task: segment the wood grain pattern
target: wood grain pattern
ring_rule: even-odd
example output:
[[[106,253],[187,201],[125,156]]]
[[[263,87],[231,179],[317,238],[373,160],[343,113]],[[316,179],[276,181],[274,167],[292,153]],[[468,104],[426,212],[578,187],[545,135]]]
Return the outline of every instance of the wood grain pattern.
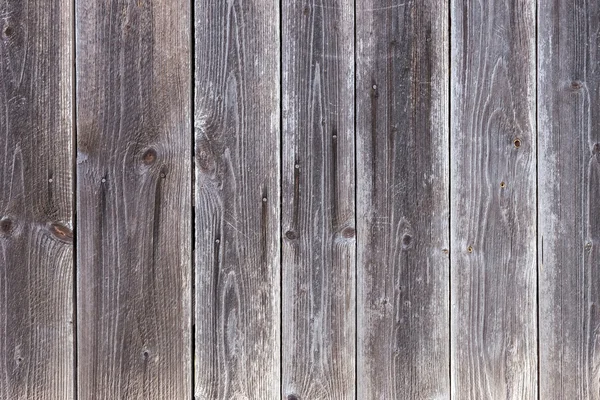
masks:
[[[42,399],[73,399],[74,354],[73,343],[73,251],[72,162],[73,158],[72,99],[72,4],[62,0],[36,1],[27,2],[12,1],[0,3],[0,398],[15,400]]]
[[[78,293],[78,399],[189,399],[192,393],[191,376],[191,135],[190,4],[186,1],[76,0],[78,130],[77,147],[77,191],[78,225],[77,237]]]
[[[196,357],[195,363],[196,397],[203,400],[226,399],[277,399],[280,392],[280,110],[280,83],[279,2],[275,0],[233,0],[227,1],[195,0],[196,80],[195,85],[196,237]]]
[[[452,0],[452,27],[451,130],[451,269],[452,397],[460,399],[537,399],[536,236],[536,149],[535,2],[529,0],[493,1]]]
[[[358,399],[449,399],[449,263],[448,108],[448,2],[444,0],[412,2],[356,0],[357,68],[357,148],[358,304],[358,336],[357,384]]]
[[[539,2],[538,41],[539,71],[538,103],[539,143],[538,163],[539,207],[538,233],[539,237],[540,315],[540,396],[544,399],[600,399],[600,345],[597,340],[600,327],[600,276],[597,271],[600,260],[600,121],[600,72],[598,50],[600,44],[597,33],[600,28],[600,6],[597,2],[577,1],[573,2]]]
[[[354,3],[349,0],[306,1],[283,2],[282,35],[283,91],[282,224],[282,328],[283,399],[355,399],[355,243],[354,88]]]

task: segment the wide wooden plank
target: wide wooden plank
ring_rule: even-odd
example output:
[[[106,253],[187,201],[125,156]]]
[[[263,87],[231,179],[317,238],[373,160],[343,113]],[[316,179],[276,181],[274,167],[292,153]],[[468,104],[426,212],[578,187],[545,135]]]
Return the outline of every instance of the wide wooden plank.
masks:
[[[600,75],[597,32],[600,28],[600,3],[596,2],[538,2],[538,48],[539,70],[538,102],[539,144],[538,172],[539,202],[539,268],[540,286],[539,295],[540,399],[600,399],[600,344],[597,337],[600,326],[600,276],[597,269],[600,264],[600,143]]]
[[[277,399],[280,391],[280,86],[279,0],[216,1],[210,0],[195,0],[195,110],[196,212],[195,216],[196,248],[195,358],[196,397],[203,400],[226,399]]]
[[[449,235],[448,86],[449,82],[448,37],[448,0],[401,2],[394,0],[356,0],[357,70],[356,96],[357,106],[357,150],[358,306],[358,399],[449,399]]]
[[[192,396],[191,373],[191,161],[192,137],[190,107],[191,81],[190,58],[190,6],[188,1],[178,0],[133,1],[117,0],[76,0],[77,104],[77,204],[78,210],[77,251],[78,291],[78,399],[188,399]]]
[[[355,241],[354,88],[354,4],[352,0],[283,1],[282,20],[283,111],[282,172],[282,329],[283,399],[355,399]]]
[[[72,3],[64,0],[32,1],[27,2],[9,1],[0,3],[0,398],[15,400],[42,399],[72,399],[74,394],[73,299],[73,215],[72,176],[73,144],[72,85]]]
[[[537,399],[536,236],[536,130],[535,0],[499,1],[453,0],[451,10],[452,29],[451,127],[451,331],[452,397],[461,399]]]

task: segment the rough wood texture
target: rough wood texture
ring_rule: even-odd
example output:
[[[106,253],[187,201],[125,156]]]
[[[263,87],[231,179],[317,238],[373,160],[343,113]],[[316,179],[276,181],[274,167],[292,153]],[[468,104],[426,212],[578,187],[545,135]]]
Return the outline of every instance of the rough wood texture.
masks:
[[[400,396],[407,399],[449,399],[449,299],[448,152],[448,2],[444,0],[409,2],[370,0],[356,0],[357,54],[357,134],[358,318],[358,399],[391,399]]]
[[[34,1],[27,2],[11,1],[0,3],[0,398],[15,400],[42,399],[73,399],[73,278],[72,135],[72,7],[71,2],[62,0]]]
[[[354,3],[349,0],[283,2],[282,34],[283,38],[283,96],[282,219],[283,245],[282,252],[283,398],[316,399],[355,399],[355,228],[354,101]]]
[[[537,399],[536,301],[536,224],[535,17],[535,2],[528,0],[499,1],[452,0],[452,4],[451,167],[451,265],[452,398],[460,399]]]
[[[196,0],[196,83],[195,105],[196,217],[196,356],[195,364],[196,397],[203,400],[226,399],[277,399],[280,392],[280,113],[280,85],[279,0],[216,1],[210,0]]]
[[[600,21],[600,4],[596,2],[539,2],[538,54],[539,58],[539,156],[538,160],[539,210],[538,232],[540,291],[540,399],[600,399],[600,346],[597,335],[600,328],[600,276],[597,271],[600,260],[600,111],[600,71],[598,54]]]
[[[189,399],[192,393],[191,378],[191,177],[190,54],[190,4],[182,0],[129,1],[121,0],[76,0],[78,131],[77,178],[78,234],[78,399]]]

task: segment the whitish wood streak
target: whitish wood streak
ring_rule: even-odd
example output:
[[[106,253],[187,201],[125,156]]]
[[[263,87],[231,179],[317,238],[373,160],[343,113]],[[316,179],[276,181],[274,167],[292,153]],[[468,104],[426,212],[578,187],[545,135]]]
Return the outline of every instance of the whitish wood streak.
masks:
[[[233,0],[227,1],[195,0],[195,83],[196,239],[196,326],[195,395],[202,400],[227,399],[275,399],[280,397],[280,113],[280,83],[279,0]]]
[[[539,131],[538,186],[539,210],[538,235],[540,289],[539,293],[540,313],[540,399],[600,399],[600,344],[597,339],[600,328],[600,277],[598,269],[600,262],[600,93],[599,39],[597,33],[600,28],[600,3],[588,1],[564,2],[540,2],[538,26],[539,85],[538,89]]]
[[[192,393],[191,378],[191,150],[190,95],[191,91],[190,50],[190,6],[188,1],[178,0],[131,1],[127,0],[76,0],[78,132],[77,146],[78,268],[78,399],[189,399]]]
[[[73,158],[72,91],[72,3],[64,0],[32,0],[27,2],[7,1],[0,3],[0,398],[13,400],[46,399],[72,399],[74,394],[73,303],[73,251],[72,162]]]
[[[282,37],[283,93],[282,222],[283,241],[282,245],[283,399],[355,399],[355,240],[354,90],[354,3],[350,0],[283,1]]]
[[[453,0],[451,7],[452,32],[451,123],[451,354],[452,398],[460,399],[537,399],[536,266],[536,208],[535,5],[534,0],[489,1]]]
[[[449,399],[449,262],[448,107],[448,0],[405,1],[356,0],[357,68],[357,143],[358,309],[358,381],[358,399]]]

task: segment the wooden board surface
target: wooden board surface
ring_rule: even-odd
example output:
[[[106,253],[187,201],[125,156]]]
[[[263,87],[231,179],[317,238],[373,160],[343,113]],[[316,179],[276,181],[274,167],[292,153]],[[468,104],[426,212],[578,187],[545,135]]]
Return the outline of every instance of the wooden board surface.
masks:
[[[536,236],[536,145],[535,1],[527,0],[478,2],[473,0],[453,0],[451,10],[452,30],[451,129],[451,277],[452,397],[460,399],[537,399]]]
[[[283,399],[355,399],[355,235],[354,94],[354,3],[349,0],[327,0],[329,1],[283,2],[282,35],[283,94],[282,189],[282,329]]]
[[[597,271],[600,260],[600,126],[600,76],[597,32],[600,27],[600,4],[593,2],[578,2],[574,5],[563,2],[539,2],[538,43],[539,71],[538,103],[539,117],[538,187],[539,213],[538,233],[539,237],[540,367],[540,399],[600,399],[600,347],[596,334],[600,328],[600,276]]]
[[[13,400],[44,399],[72,399],[74,394],[73,375],[74,356],[73,335],[73,225],[72,162],[73,158],[72,87],[72,6],[70,1],[51,0],[25,2],[13,1],[0,3],[0,398]]]
[[[275,0],[221,1],[195,0],[195,76],[196,256],[195,394],[198,399],[277,399],[280,391],[280,81],[279,2]]]
[[[448,2],[444,0],[411,2],[356,0],[357,120],[357,193],[358,261],[357,274],[358,296],[358,333],[357,386],[359,399],[389,399],[399,397],[410,399],[449,399],[449,264],[448,107]]]
[[[192,395],[191,372],[191,161],[192,137],[190,107],[191,80],[190,59],[190,6],[188,1],[124,1],[76,0],[77,119],[77,203],[78,395],[78,399],[189,399]]]

